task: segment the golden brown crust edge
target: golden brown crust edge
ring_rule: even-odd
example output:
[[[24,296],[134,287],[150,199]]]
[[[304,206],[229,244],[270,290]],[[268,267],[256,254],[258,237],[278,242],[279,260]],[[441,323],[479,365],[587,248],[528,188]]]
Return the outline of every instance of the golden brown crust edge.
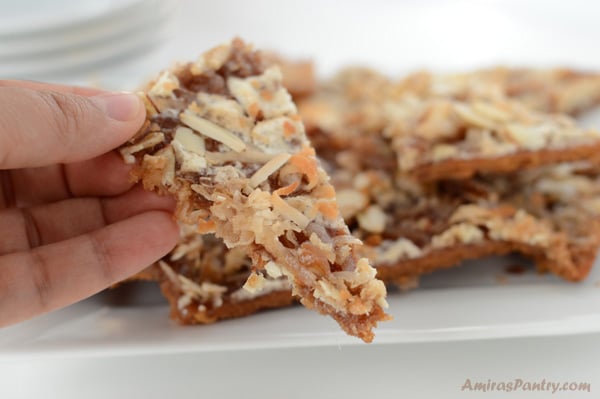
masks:
[[[178,300],[180,296],[179,290],[168,280],[163,280],[160,284],[161,291],[167,300],[170,306],[170,318],[183,325],[204,324],[209,324],[221,320],[248,316],[263,310],[289,306],[295,303],[290,290],[274,291],[246,301],[238,301],[234,302],[225,298],[222,305],[218,307],[202,311],[198,309],[198,304],[193,302],[188,305],[183,309],[179,309],[178,304]]]
[[[381,265],[377,267],[378,277],[387,282],[393,282],[402,278],[418,276],[436,271],[453,267],[466,260],[472,260],[494,255],[503,255],[514,252],[520,253],[535,260],[538,270],[542,272],[552,270],[561,277],[568,281],[576,282],[585,279],[589,273],[596,257],[596,247],[580,247],[571,249],[570,256],[573,267],[566,267],[560,268],[560,274],[556,269],[556,265],[552,259],[548,258],[544,252],[534,246],[498,241],[491,241],[486,243],[471,245],[464,245],[433,251],[426,256],[414,259],[403,260],[394,265]]]
[[[477,173],[484,174],[496,174],[512,172],[523,169],[528,169],[544,165],[592,158],[600,152],[600,142],[593,145],[583,145],[565,149],[555,150],[524,151],[514,154],[491,158],[457,159],[451,159],[434,163],[419,165],[408,173],[423,182],[447,179],[468,179]]]

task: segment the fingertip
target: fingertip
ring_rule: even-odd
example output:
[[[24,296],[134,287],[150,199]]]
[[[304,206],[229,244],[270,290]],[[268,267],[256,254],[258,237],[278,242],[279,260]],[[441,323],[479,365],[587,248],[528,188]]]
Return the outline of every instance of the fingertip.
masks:
[[[179,239],[179,228],[171,212],[156,210],[139,215],[144,219],[143,222],[146,228],[144,234],[147,238],[145,247],[150,251],[155,251],[156,255],[156,260],[165,255],[175,247]]]
[[[106,116],[111,122],[110,134],[118,136],[117,141],[119,145],[125,142],[135,135],[138,130],[143,126],[146,116],[146,109],[142,100],[137,94],[129,92],[120,92],[118,93],[105,93],[95,96],[89,98],[93,104],[103,111]]]
[[[107,227],[110,232],[110,236],[103,232],[102,241],[106,238],[110,240],[111,250],[117,265],[114,274],[112,283],[119,281],[130,276],[151,265],[169,253],[175,246],[179,239],[179,229],[171,213],[162,211],[150,211],[116,223]]]
[[[132,166],[124,162],[120,154],[116,151],[111,151],[98,157],[85,161],[71,163],[65,165],[64,170],[65,177],[71,194],[75,196],[114,196],[122,194],[130,190],[135,184],[131,178],[131,172]]]
[[[117,93],[105,93],[89,98],[92,102],[105,112],[108,117],[118,122],[135,122],[143,120],[145,113],[145,108],[143,103],[139,96],[134,93],[126,92],[119,92]]]

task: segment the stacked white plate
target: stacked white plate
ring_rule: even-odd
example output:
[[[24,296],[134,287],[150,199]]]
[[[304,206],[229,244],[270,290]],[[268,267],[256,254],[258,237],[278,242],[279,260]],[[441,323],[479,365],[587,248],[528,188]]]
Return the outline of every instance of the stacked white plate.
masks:
[[[0,0],[0,78],[33,79],[55,75],[89,71],[94,68],[137,57],[165,40],[169,31],[169,17],[177,4],[178,0],[80,0],[76,1],[64,0],[43,1],[35,0]]]

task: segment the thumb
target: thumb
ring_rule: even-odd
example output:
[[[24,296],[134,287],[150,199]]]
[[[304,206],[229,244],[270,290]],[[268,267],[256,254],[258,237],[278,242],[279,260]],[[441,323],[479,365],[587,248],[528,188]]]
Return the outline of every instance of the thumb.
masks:
[[[104,93],[92,96],[84,96],[71,93],[39,90],[20,87],[0,87],[0,169],[33,167],[86,160],[110,151],[126,141],[140,128],[144,121],[145,109],[140,99],[133,93]]]

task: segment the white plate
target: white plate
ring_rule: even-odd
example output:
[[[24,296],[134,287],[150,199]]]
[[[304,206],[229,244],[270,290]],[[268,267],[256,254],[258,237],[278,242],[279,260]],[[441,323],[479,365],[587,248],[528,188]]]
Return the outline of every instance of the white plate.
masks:
[[[109,41],[118,42],[136,35],[138,36],[144,34],[144,28],[151,27],[160,27],[167,21],[176,4],[176,0],[147,0],[139,10],[133,10],[114,15],[108,20],[93,21],[82,25],[34,35],[24,35],[4,38],[0,36],[0,63],[4,64],[13,61],[27,62],[44,61],[49,58],[59,58],[85,47],[91,51],[97,46]]]
[[[102,62],[109,62],[121,59],[132,59],[161,44],[170,37],[168,24],[156,25],[151,24],[140,27],[133,35],[125,36],[119,40],[103,41],[92,46],[75,47],[59,53],[51,53],[46,57],[5,60],[0,61],[0,75],[6,78],[21,79],[35,78],[45,74],[62,73],[84,69],[88,70]]]
[[[227,1],[210,3],[210,12],[205,12],[205,2],[188,2],[189,9],[178,23],[184,28],[176,44],[145,64],[154,71],[173,60],[194,58],[197,53],[238,33],[261,47],[293,51],[314,57],[323,72],[330,72],[345,64],[362,61],[394,74],[424,66],[431,68],[468,70],[476,66],[506,62],[523,65],[566,65],[600,68],[595,39],[600,32],[592,11],[586,12],[582,1],[556,3],[548,16],[548,2],[538,1],[540,8],[529,16],[532,6],[520,2],[434,1],[409,3],[380,1],[374,6],[356,0],[347,2],[342,9],[336,2],[289,3],[277,8],[278,1],[239,2]],[[446,342],[477,339],[568,335],[600,331],[600,272],[597,265],[588,280],[580,284],[567,283],[552,276],[539,276],[531,272],[524,275],[505,275],[504,265],[521,262],[513,257],[472,262],[466,267],[436,273],[423,279],[422,289],[406,293],[391,293],[389,301],[394,320],[380,325],[374,345],[419,342]],[[349,345],[361,345],[357,339],[344,335],[333,321],[299,307],[262,313],[248,318],[228,321],[207,326],[181,327],[168,320],[168,307],[155,303],[157,292],[150,292],[146,302],[122,306],[108,305],[114,295],[105,293],[63,310],[0,331],[0,359],[48,356],[100,356],[228,350]],[[306,30],[306,20],[315,28]]]
[[[503,257],[471,262],[461,268],[437,273],[424,277],[421,289],[404,293],[391,293],[389,300],[393,321],[382,323],[378,329],[374,345],[421,342],[435,342],[479,339],[579,334],[600,331],[600,271],[597,267],[587,281],[579,284],[567,283],[551,275],[539,276],[530,268],[522,275],[507,274],[504,270],[507,265],[527,264],[518,257]],[[45,355],[68,356],[105,356],[143,354],[205,352],[254,349],[357,345],[362,343],[358,339],[344,335],[332,320],[300,307],[270,311],[249,317],[204,326],[182,327],[168,320],[168,307],[160,303],[156,290],[138,295],[136,304],[114,306],[116,293],[105,293],[60,311],[0,331],[0,358],[19,357],[37,357]]]
[[[70,29],[92,23],[104,22],[120,14],[134,12],[142,7],[145,0],[81,0],[77,1],[63,0],[44,1],[34,0],[0,0],[0,8],[2,12],[0,16],[0,38],[12,38],[23,35],[27,36],[45,33],[50,33],[55,30]]]

